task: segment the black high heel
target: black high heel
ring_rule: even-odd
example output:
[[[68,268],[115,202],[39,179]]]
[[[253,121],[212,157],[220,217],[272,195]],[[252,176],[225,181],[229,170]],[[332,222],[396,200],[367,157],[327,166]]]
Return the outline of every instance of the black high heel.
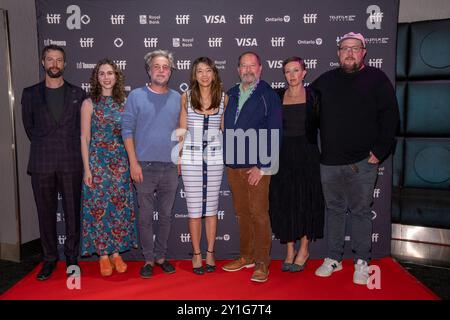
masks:
[[[193,267],[193,272],[198,275],[203,275],[205,272],[205,268],[202,266],[198,267]],[[197,252],[199,253],[191,253],[190,255],[194,256],[195,255],[201,255],[201,252]]]
[[[206,272],[209,273],[214,272],[216,269],[216,265],[214,265],[206,264],[205,269]],[[207,250],[206,252],[209,253],[214,254],[215,251],[211,251]]]

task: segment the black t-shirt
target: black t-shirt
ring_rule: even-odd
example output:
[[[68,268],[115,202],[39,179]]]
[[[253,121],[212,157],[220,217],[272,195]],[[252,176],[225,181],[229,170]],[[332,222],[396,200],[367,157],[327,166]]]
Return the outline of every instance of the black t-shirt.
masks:
[[[64,104],[65,84],[63,84],[63,85],[57,88],[50,88],[46,87],[45,91],[46,97],[47,106],[48,106],[50,112],[53,116],[57,123],[60,120],[64,110]]]
[[[321,163],[327,165],[341,165],[354,163],[368,157],[371,150],[380,161],[388,156],[392,149],[399,120],[398,106],[393,86],[385,74],[381,70],[366,65],[362,70],[354,73],[346,73],[340,68],[334,69],[321,75],[312,85],[320,97],[320,113]]]

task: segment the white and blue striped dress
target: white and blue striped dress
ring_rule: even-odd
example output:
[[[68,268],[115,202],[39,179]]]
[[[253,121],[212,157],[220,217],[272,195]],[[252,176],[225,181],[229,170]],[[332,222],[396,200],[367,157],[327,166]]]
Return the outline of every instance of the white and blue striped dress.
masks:
[[[224,109],[224,93],[222,96],[218,112],[211,115],[204,115],[196,112],[192,107],[190,100],[190,91],[187,91],[187,131],[184,142],[181,163],[181,169],[186,195],[188,214],[189,218],[199,218],[203,216],[213,216],[217,214],[219,195],[222,179],[224,169],[222,151],[222,134],[220,130],[221,120]]]

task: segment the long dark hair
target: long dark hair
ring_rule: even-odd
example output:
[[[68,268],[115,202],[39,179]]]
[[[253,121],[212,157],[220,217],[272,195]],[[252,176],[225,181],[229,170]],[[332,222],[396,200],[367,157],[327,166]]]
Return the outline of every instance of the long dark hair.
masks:
[[[113,69],[115,74],[116,82],[113,88],[112,93],[112,97],[115,102],[120,104],[124,102],[125,98],[124,77],[122,72],[113,61],[107,58],[104,58],[98,62],[92,72],[90,80],[90,96],[92,100],[98,102],[100,98],[102,93],[102,89],[100,84],[98,80],[98,74],[100,66],[105,65],[110,65]]]
[[[211,105],[205,110],[211,110],[219,107],[221,99],[222,93],[222,86],[221,81],[217,67],[211,59],[207,57],[199,57],[194,61],[193,66],[191,70],[190,81],[191,99],[191,103],[192,107],[196,110],[200,110],[202,109],[200,101],[201,99],[200,91],[198,82],[196,79],[196,74],[197,68],[200,63],[203,63],[209,66],[213,71],[213,79],[211,85]]]

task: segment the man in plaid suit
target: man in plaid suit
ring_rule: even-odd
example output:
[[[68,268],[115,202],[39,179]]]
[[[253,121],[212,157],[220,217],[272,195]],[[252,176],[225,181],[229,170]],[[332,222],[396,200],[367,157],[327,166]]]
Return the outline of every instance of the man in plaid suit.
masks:
[[[82,179],[82,164],[80,146],[80,113],[81,105],[86,96],[85,92],[80,88],[69,83],[63,79],[63,75],[65,64],[65,52],[60,46],[50,45],[44,48],[42,52],[42,64],[45,70],[45,80],[35,85],[24,89],[22,95],[22,117],[25,130],[31,142],[29,161],[27,170],[31,177],[32,186],[38,213],[40,234],[43,253],[44,264],[37,276],[37,280],[47,280],[55,269],[58,258],[56,223],[56,217],[58,202],[58,192],[62,195],[66,233],[66,238],[64,250],[67,267],[78,264],[77,259],[79,252],[80,224],[80,203]]]

